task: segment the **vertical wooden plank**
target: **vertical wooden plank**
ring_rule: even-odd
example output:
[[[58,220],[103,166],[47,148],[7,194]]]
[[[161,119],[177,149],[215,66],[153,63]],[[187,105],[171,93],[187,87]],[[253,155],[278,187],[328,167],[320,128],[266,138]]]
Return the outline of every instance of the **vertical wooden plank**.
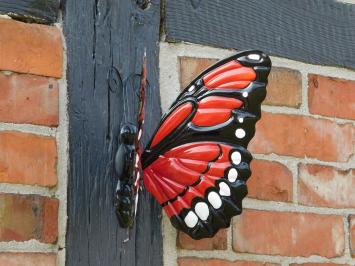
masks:
[[[144,192],[141,193],[136,224],[129,241],[124,243],[128,232],[119,227],[113,208],[113,196],[117,179],[113,170],[113,159],[117,146],[117,139],[124,107],[123,97],[128,102],[130,118],[135,115],[133,108],[136,102],[136,96],[134,82],[125,82],[134,80],[134,75],[140,74],[144,50],[147,49],[149,87],[147,98],[147,108],[143,140],[145,145],[153,132],[160,118],[160,110],[158,80],[158,49],[160,10],[160,0],[155,0],[143,11],[136,1],[126,0],[67,0],[64,4],[64,32],[66,37],[68,58],[69,120],[70,164],[68,195],[68,225],[66,251],[66,262],[67,266],[108,265],[162,265],[161,209],[151,197]],[[124,83],[129,84],[127,96],[122,93]]]

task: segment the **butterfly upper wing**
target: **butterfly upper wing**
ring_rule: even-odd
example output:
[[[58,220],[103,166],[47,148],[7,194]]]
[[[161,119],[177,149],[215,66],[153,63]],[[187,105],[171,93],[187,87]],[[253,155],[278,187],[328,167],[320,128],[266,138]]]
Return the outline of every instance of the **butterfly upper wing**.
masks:
[[[157,130],[142,156],[143,178],[145,186],[164,208],[175,227],[185,232],[195,239],[213,236],[219,229],[229,226],[231,217],[240,213],[242,208],[241,201],[247,195],[246,181],[250,174],[249,164],[252,158],[246,148],[255,131],[255,123],[260,117],[260,105],[266,94],[267,76],[271,67],[270,59],[260,51],[245,51],[221,61],[209,68],[192,81],[188,87],[181,93],[168,112],[163,118]]]

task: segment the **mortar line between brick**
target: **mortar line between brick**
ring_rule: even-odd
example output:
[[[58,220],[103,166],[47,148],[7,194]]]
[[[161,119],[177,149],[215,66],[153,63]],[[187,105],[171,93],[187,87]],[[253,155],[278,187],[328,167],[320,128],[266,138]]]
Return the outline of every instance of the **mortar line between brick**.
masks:
[[[232,220],[231,225],[230,227],[226,229],[227,233],[227,250],[232,251],[233,235],[232,237],[233,232],[232,234],[233,229],[232,228],[233,222]]]
[[[347,162],[331,162],[321,161],[317,159],[307,158],[301,158],[283,155],[271,154],[259,154],[253,153],[253,158],[258,159],[270,161],[274,161],[279,162],[287,166],[289,166],[291,161],[297,162],[298,165],[299,163],[306,164],[315,164],[323,166],[329,166],[340,169],[341,170],[347,170],[355,167],[355,163],[351,160]]]
[[[349,226],[350,228],[349,219],[349,215],[345,215],[343,216],[344,232],[344,238],[345,244],[344,249],[344,253],[346,257],[351,258],[350,241],[350,237]]]
[[[39,135],[55,137],[56,128],[54,128],[43,126],[27,124],[22,124],[6,123],[0,122],[0,132],[5,131],[16,131],[25,133],[29,133]]]
[[[309,115],[308,100],[308,71],[300,70],[299,71],[301,74],[302,84],[301,84],[302,102],[300,109],[301,112],[305,114]]]
[[[36,185],[28,185],[18,184],[0,183],[0,193],[12,194],[31,195],[35,195],[51,197],[54,196],[56,188],[52,188],[44,187]]]
[[[283,202],[269,201],[257,200],[259,199],[246,198],[243,202],[243,209],[252,209],[266,211],[289,212],[305,213],[325,215],[336,215],[341,216],[346,215],[355,214],[355,208],[331,208],[315,206],[298,205],[298,204]]]
[[[331,121],[341,125],[344,124],[350,124],[355,125],[355,121],[353,120],[344,119],[340,118],[323,116],[320,115],[307,113],[303,110],[293,108],[276,106],[266,105],[262,105],[262,111],[271,113],[280,114],[290,114],[300,116],[305,116],[316,119],[322,119]]]
[[[355,263],[355,259],[351,258],[343,257],[345,256],[334,258],[328,258],[320,256],[313,255],[308,257],[304,257],[298,256],[293,257],[277,255],[251,254],[252,253],[241,253],[230,251],[222,251],[218,250],[206,251],[186,250],[178,249],[178,258],[187,257],[193,257],[207,259],[213,259],[211,258],[219,259],[223,259],[229,261],[252,261],[265,263],[265,262],[281,264],[288,264],[295,263],[299,264],[304,263],[332,263],[347,264],[351,264]]]
[[[177,249],[176,245],[177,233],[176,231],[171,224],[169,219],[165,213],[163,213],[162,225],[163,241],[163,265],[166,266],[177,266]]]
[[[59,125],[56,136],[58,161],[57,166],[58,185],[57,186],[56,196],[59,200],[58,219],[58,235],[57,248],[61,250],[57,257],[57,266],[65,266],[66,248],[65,250],[66,238],[67,214],[67,196],[68,176],[69,154],[69,142],[68,137],[69,127],[68,106],[67,75],[66,77],[67,69],[67,48],[62,26],[62,14],[60,11],[58,23],[55,26],[59,28],[62,36],[63,52],[63,75],[59,82]]]
[[[292,173],[292,199],[295,204],[298,204],[298,181],[299,177],[298,168],[298,162],[296,161],[290,161],[287,167]]]
[[[6,242],[0,242],[0,248],[1,252],[32,252],[49,253],[56,252],[57,249],[55,244],[53,244],[55,245],[42,243],[37,240],[32,240],[21,242],[12,241]]]

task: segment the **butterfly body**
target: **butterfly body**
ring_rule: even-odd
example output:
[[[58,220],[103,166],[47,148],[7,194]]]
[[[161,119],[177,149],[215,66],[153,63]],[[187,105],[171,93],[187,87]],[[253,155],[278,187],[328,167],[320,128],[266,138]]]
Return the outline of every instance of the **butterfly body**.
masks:
[[[135,173],[134,164],[135,166],[136,152],[135,141],[137,133],[137,129],[134,125],[126,123],[121,129],[118,152],[117,150],[115,161],[115,166],[116,172],[120,178],[116,189],[115,200],[115,204],[116,214],[118,218],[119,222],[122,227],[129,227],[133,225],[134,219],[135,206],[134,201],[135,192],[134,185]]]
[[[260,51],[244,51],[218,62],[203,72],[190,83],[181,93],[163,117],[154,135],[141,156],[141,164],[143,175],[144,186],[156,199],[161,205],[176,228],[196,239],[214,236],[218,230],[229,226],[232,217],[242,212],[242,200],[247,194],[246,182],[251,174],[250,165],[252,157],[246,146],[255,134],[255,123],[261,118],[261,103],[266,95],[267,77],[270,71],[271,63],[270,58]]]

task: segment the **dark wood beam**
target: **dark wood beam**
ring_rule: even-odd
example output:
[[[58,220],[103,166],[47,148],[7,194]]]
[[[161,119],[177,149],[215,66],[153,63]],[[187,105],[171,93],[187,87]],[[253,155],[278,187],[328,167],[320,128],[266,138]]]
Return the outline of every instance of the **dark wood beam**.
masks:
[[[115,213],[113,200],[117,179],[113,164],[121,125],[125,116],[126,122],[135,122],[137,118],[138,104],[139,75],[142,70],[144,53],[146,50],[148,81],[149,85],[145,92],[147,96],[143,140],[146,145],[161,118],[158,77],[160,0],[152,0],[147,6],[143,2],[128,0],[66,0],[64,7],[64,34],[66,38],[68,64],[67,71],[69,102],[69,147],[70,162],[68,192],[68,220],[66,250],[66,266],[83,266],[92,265],[109,266],[116,265],[157,266],[162,265],[161,208],[153,198],[145,191],[141,191],[135,225],[128,236],[128,230],[120,228]],[[130,241],[124,241],[129,237]]]

